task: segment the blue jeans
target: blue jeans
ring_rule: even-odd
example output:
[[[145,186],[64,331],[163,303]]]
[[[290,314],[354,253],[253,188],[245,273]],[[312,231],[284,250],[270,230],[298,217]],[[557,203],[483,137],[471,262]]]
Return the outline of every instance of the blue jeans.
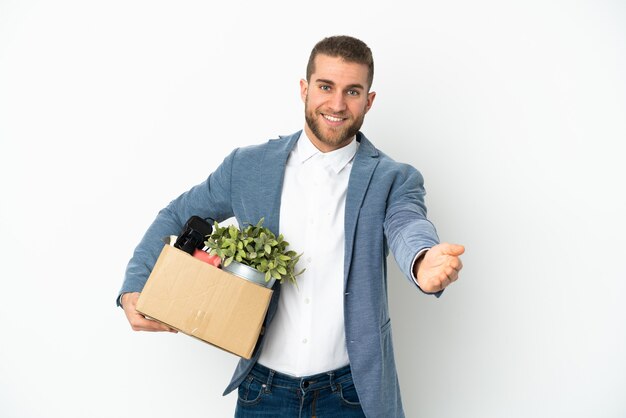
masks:
[[[235,418],[255,418],[259,417],[290,418],[364,418],[365,416],[360,406],[359,400],[353,382],[349,365],[330,372],[298,378],[276,372],[257,363],[238,389],[238,397]]]

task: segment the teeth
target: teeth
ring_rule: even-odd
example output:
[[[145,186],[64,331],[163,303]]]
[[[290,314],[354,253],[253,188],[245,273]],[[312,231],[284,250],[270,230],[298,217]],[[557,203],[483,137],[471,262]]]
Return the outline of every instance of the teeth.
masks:
[[[324,117],[328,120],[332,122],[338,122],[344,119],[340,118],[334,117],[328,115],[324,115]]]

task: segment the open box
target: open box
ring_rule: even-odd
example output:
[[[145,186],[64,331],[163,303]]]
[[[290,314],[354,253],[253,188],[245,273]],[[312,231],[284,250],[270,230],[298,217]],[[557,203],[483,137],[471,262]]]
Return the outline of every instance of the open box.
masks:
[[[163,323],[175,329],[249,360],[254,351],[272,295],[272,290],[223,271],[171,246],[165,245],[140,296],[137,305],[137,310],[144,315]]]

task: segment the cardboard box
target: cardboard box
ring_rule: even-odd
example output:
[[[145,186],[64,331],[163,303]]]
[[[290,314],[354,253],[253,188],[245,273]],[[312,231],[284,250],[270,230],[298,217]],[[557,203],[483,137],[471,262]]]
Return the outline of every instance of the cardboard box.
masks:
[[[186,253],[167,244],[163,249],[145,286],[141,293],[136,309],[146,316],[159,321],[186,334],[197,338],[232,353],[247,359],[251,357],[257,342],[273,291],[233,275],[197,259]]]

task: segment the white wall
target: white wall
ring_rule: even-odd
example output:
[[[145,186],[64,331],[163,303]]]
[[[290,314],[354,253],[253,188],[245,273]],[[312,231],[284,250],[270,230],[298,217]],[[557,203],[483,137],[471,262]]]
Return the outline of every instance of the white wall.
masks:
[[[183,335],[133,333],[114,301],[130,253],[159,209],[190,186],[203,180],[231,149],[295,131],[304,125],[297,86],[313,43],[330,34],[352,34],[371,45],[376,59],[375,89],[379,94],[362,130],[391,157],[414,165],[425,174],[429,212],[443,239],[467,245],[462,278],[438,300],[413,292],[392,262],[390,295],[397,358],[407,417],[626,417],[626,310],[622,301],[626,290],[623,145],[626,135],[626,5],[617,1],[519,1],[313,2],[91,1],[0,1],[0,280],[0,417],[231,417],[237,395],[221,396],[237,358]]]

